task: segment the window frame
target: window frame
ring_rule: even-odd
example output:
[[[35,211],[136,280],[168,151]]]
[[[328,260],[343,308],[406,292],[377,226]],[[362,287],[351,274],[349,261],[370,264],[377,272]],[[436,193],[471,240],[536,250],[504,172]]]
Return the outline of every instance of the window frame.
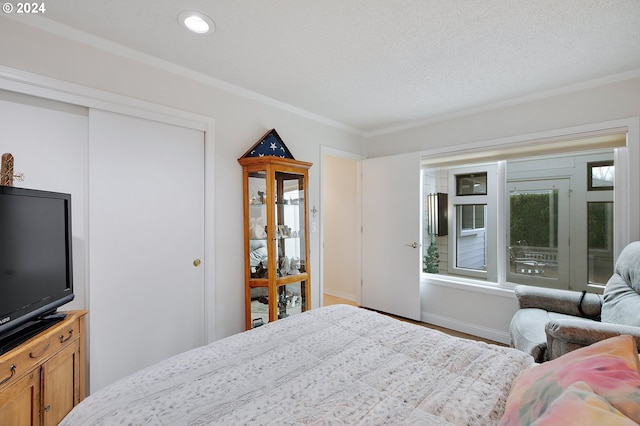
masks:
[[[486,205],[484,231],[486,235],[486,253],[495,252],[497,245],[496,233],[497,227],[497,205],[498,195],[496,190],[498,182],[497,178],[498,166],[495,162],[470,166],[466,165],[448,168],[450,172],[448,179],[448,192],[455,195],[449,196],[448,227],[456,230],[455,239],[461,236],[477,234],[478,230],[463,230],[457,220],[456,210],[458,205]],[[486,270],[477,270],[457,267],[458,249],[456,244],[450,244],[447,270],[449,274],[476,279],[489,282],[493,279],[497,279],[497,268],[487,264]],[[486,194],[469,194],[457,195],[458,177],[472,174],[486,174]]]

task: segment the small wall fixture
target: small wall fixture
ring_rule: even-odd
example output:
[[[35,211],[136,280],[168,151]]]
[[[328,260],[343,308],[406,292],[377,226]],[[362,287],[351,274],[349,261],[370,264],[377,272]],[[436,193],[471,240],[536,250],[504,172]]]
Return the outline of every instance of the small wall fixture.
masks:
[[[430,235],[443,236],[448,236],[448,195],[445,193],[432,193],[427,195],[428,232]]]
[[[209,34],[215,32],[215,25],[212,19],[205,15],[201,13],[197,12],[186,11],[178,14],[178,21],[183,27],[191,32],[198,34]]]

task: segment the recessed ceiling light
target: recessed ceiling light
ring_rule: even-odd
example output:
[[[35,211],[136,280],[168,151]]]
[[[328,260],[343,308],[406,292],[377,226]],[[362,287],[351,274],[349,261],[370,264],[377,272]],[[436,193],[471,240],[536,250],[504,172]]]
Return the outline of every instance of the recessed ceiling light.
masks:
[[[202,13],[186,11],[178,14],[178,20],[181,25],[188,30],[195,33],[200,34],[207,34],[215,32],[215,25],[212,19]]]

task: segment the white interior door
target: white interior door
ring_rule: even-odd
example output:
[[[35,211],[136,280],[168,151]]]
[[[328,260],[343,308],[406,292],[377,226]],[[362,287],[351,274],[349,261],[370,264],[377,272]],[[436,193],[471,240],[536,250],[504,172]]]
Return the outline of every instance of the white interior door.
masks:
[[[195,266],[194,261],[204,256],[204,132],[154,121],[95,110],[90,110],[89,170],[90,264],[90,379],[92,392],[126,375],[160,360],[204,343],[204,265]]]
[[[420,320],[420,298],[419,283],[421,266],[420,227],[420,153],[410,153],[401,155],[364,160],[362,166],[362,191],[363,233],[362,240],[363,264],[362,306],[416,320]]]

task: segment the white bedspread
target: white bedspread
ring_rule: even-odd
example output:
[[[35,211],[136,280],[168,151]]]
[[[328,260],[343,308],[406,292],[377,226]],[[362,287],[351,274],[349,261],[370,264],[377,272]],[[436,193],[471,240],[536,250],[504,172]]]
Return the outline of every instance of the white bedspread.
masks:
[[[532,357],[516,350],[458,338],[366,310],[343,305],[316,309],[238,334],[176,356],[133,374],[89,396],[66,417],[61,425],[202,425],[209,424],[238,425],[252,424],[271,425],[335,424],[489,425],[496,424],[502,414],[511,384],[520,371],[533,365]]]

